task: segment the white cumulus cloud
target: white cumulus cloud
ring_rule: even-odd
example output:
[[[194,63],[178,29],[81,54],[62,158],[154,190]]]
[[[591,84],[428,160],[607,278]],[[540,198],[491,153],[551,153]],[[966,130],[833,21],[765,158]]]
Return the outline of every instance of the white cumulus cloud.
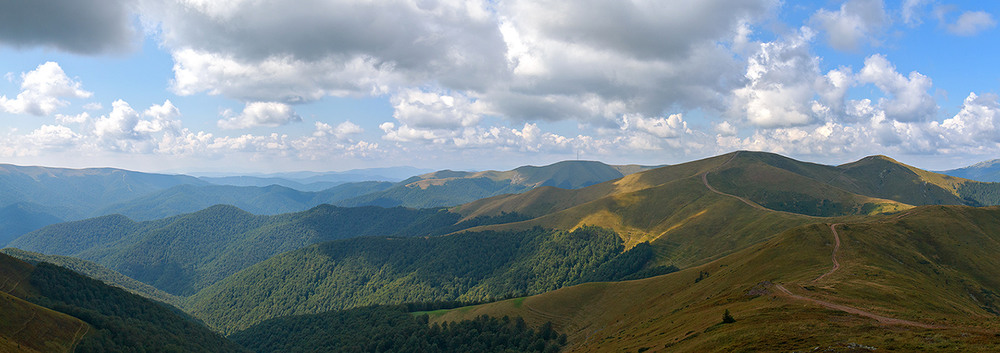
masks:
[[[295,122],[302,122],[301,117],[295,113],[291,106],[283,103],[275,102],[252,102],[246,104],[243,110],[240,114],[234,114],[228,111],[224,113],[225,118],[218,121],[217,125],[221,128],[226,129],[243,129],[253,127],[262,126],[275,127]]]
[[[93,94],[82,89],[82,83],[74,80],[67,76],[58,63],[49,61],[40,65],[34,70],[21,74],[21,91],[14,99],[6,96],[0,96],[0,109],[10,113],[18,114],[49,115],[58,109],[70,104],[65,98],[88,98]]]

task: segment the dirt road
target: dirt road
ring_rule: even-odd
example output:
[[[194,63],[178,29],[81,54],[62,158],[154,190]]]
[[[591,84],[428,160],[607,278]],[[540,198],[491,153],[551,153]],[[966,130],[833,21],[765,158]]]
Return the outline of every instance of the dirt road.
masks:
[[[837,226],[842,224],[838,223],[836,224],[831,224],[830,228],[835,240],[834,248],[831,255],[832,259],[833,265],[832,269],[812,281],[817,282],[821,280],[825,277],[833,273],[839,269],[840,265],[837,259],[837,253],[839,250],[841,243],[839,235],[836,229]]]

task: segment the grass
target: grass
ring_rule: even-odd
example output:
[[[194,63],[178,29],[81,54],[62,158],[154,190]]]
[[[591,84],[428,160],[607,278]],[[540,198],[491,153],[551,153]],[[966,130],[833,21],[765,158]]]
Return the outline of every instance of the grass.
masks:
[[[807,351],[817,347],[842,352],[860,345],[876,347],[881,351],[994,351],[1000,348],[1000,319],[987,309],[992,301],[987,293],[1000,291],[996,253],[1000,253],[1000,208],[979,209],[959,206],[924,206],[903,215],[875,217],[863,222],[856,218],[823,220],[824,222],[792,228],[766,240],[710,262],[667,275],[636,281],[585,284],[525,298],[517,307],[511,301],[487,304],[448,312],[433,321],[459,320],[483,314],[522,316],[532,325],[552,321],[557,329],[568,334],[571,343],[566,351],[633,351],[644,349],[684,352],[717,351]],[[927,329],[904,326],[886,326],[868,318],[829,309],[778,294],[772,285],[779,282],[798,294],[868,310],[882,315],[941,325],[943,329]],[[811,281],[831,268],[832,237],[828,223],[845,222],[838,230],[843,242],[838,258],[843,268],[816,284]],[[737,322],[718,326],[725,309],[730,309]],[[710,275],[694,282],[704,271]]]
[[[0,253],[0,314],[0,352],[40,352],[69,351],[86,324],[75,318],[34,304],[21,299],[17,296],[28,296],[33,292],[27,280],[31,273],[32,267],[28,264]],[[16,289],[12,284],[18,282]]]

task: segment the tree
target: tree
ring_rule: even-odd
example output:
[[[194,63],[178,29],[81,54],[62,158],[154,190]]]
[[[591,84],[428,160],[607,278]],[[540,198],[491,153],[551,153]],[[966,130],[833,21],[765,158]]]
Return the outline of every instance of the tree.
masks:
[[[729,310],[730,309],[726,309],[723,315],[722,322],[725,323],[735,323],[736,321],[731,314]]]

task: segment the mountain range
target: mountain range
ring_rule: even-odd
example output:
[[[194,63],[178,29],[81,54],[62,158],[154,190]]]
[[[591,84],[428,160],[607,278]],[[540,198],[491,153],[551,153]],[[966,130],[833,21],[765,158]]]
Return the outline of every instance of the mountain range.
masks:
[[[17,238],[4,253],[31,261],[51,261],[136,293],[176,305],[190,320],[245,344],[260,342],[287,350],[308,349],[306,342],[348,345],[405,345],[347,333],[329,325],[372,327],[414,341],[412,318],[422,327],[449,327],[483,320],[519,317],[550,339],[564,334],[566,351],[865,351],[871,349],[905,351],[988,351],[1000,349],[1000,260],[1000,185],[921,170],[881,155],[836,166],[808,163],[769,153],[741,151],[686,163],[655,168],[572,162],[500,172],[437,172],[420,175],[358,197],[373,203],[363,207],[319,205],[307,210],[276,215],[254,214],[235,206],[216,205],[194,212],[140,221],[114,215],[50,225]],[[431,199],[454,206],[416,209],[397,206]],[[280,202],[245,189],[258,200],[243,207],[269,208]],[[28,273],[18,260],[7,260],[0,272]],[[372,315],[393,315],[409,312],[387,327]],[[82,327],[71,314],[59,327]],[[462,190],[484,198],[458,202]],[[477,332],[461,334],[470,341],[487,342]],[[403,309],[376,309],[408,302]],[[545,340],[541,349],[559,349]],[[282,332],[265,339],[262,332]]]
[[[599,162],[568,161],[541,167],[521,167],[511,171],[464,172],[444,171],[413,176],[399,182],[378,181],[397,178],[402,173],[421,170],[414,168],[387,168],[338,173],[310,173],[304,172],[261,177],[194,177],[183,175],[150,174],[109,168],[73,169],[0,165],[0,246],[23,234],[50,224],[106,215],[120,214],[138,221],[157,219],[196,211],[218,204],[234,205],[254,214],[269,215],[302,211],[324,203],[342,206],[425,207],[452,206],[489,196],[526,191],[542,185],[557,185],[561,187],[581,187],[616,178],[652,167],[634,166],[611,166]],[[327,188],[313,191],[320,184]],[[376,173],[388,174],[392,177],[384,177]]]

